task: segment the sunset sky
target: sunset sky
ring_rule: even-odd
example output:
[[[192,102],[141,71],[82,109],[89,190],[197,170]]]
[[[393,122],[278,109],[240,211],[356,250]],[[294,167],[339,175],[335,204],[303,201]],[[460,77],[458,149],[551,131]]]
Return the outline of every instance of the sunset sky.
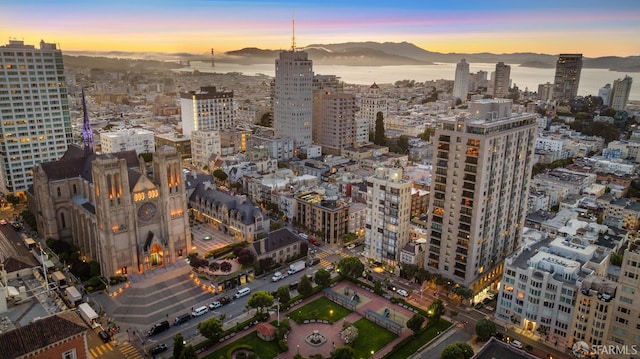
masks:
[[[344,0],[275,1],[157,0],[94,0],[68,0],[48,1],[22,0],[0,2],[0,45],[7,44],[9,39],[23,40],[28,44],[36,45],[41,39],[59,44],[62,50],[109,51],[141,51],[207,53],[213,47],[217,53],[249,47],[265,49],[286,49],[291,47],[292,16],[295,20],[296,45],[302,47],[312,44],[326,44],[356,41],[399,42],[408,41],[428,51],[465,53],[486,52],[498,53],[531,52],[552,54],[565,53],[582,53],[587,57],[640,55],[640,0],[590,1],[537,0],[533,1],[453,1],[415,0],[378,1]]]

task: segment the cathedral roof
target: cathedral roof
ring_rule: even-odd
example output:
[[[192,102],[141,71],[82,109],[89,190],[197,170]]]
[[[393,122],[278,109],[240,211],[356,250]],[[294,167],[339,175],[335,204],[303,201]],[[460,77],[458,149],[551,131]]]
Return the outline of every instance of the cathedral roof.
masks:
[[[135,151],[133,150],[107,154],[98,154],[92,153],[86,157],[83,149],[75,145],[71,145],[60,159],[56,161],[41,163],[40,166],[47,176],[49,181],[65,179],[77,177],[81,177],[92,183],[92,171],[91,171],[93,160],[97,158],[114,157],[126,160],[128,168],[139,167],[139,160]]]

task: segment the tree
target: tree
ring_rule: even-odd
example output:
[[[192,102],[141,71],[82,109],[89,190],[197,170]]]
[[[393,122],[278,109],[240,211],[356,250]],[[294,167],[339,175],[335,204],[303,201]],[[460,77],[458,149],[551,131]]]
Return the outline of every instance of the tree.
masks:
[[[405,135],[401,135],[397,140],[397,146],[400,147],[401,150],[403,154],[407,152],[409,147],[409,141],[407,136]]]
[[[141,153],[140,155],[146,163],[151,163],[153,160],[153,153]]]
[[[212,318],[205,321],[199,323],[197,327],[201,335],[205,337],[214,342],[217,342],[221,336],[224,332],[222,324],[220,320],[216,318]]]
[[[474,353],[472,347],[468,344],[464,342],[456,342],[445,347],[441,354],[441,359],[468,359],[472,357]]]
[[[340,332],[341,337],[345,344],[350,344],[354,342],[358,337],[358,329],[354,326],[351,325]]]
[[[336,348],[331,354],[331,359],[354,359],[355,357],[355,352],[353,348],[349,346],[341,346],[343,347]]]
[[[12,193],[8,193],[6,196],[6,201],[15,206],[19,203],[19,197],[16,196]]]
[[[364,265],[358,257],[348,257],[342,259],[338,262],[337,269],[340,274],[347,277],[353,278],[357,278],[361,277],[364,270]]]
[[[179,333],[174,336],[173,355],[174,358],[180,358],[181,354],[183,351],[185,346],[184,342],[184,338],[181,333]]]
[[[449,313],[450,317],[453,319],[460,313],[457,310],[451,309],[450,308]]]
[[[438,321],[441,316],[444,312],[445,308],[443,303],[441,299],[436,299],[428,308],[428,313],[432,321]]]
[[[435,133],[435,129],[431,127],[425,127],[425,128],[422,134],[419,135],[420,138],[425,141],[429,141],[431,136]]]
[[[255,258],[253,253],[250,249],[246,248],[243,248],[239,251],[238,256],[238,263],[242,265],[250,264],[253,263]]]
[[[310,279],[307,275],[303,275],[300,280],[297,287],[297,291],[304,297],[305,297],[309,296],[312,292],[313,291],[312,284]]]
[[[268,112],[263,114],[257,124],[261,126],[268,127],[272,127],[272,123],[273,121],[271,112]]]
[[[324,287],[328,287],[331,281],[331,276],[329,272],[327,270],[323,269],[319,269],[316,273],[314,279],[314,280],[319,286]]]
[[[492,335],[496,333],[496,326],[494,322],[490,320],[483,318],[476,322],[475,330],[479,340],[483,341],[487,341]]]
[[[618,254],[612,251],[611,253],[610,260],[610,264],[613,265],[617,266],[621,266],[623,262],[623,255],[619,254]]]
[[[382,112],[378,112],[376,115],[375,129],[374,136],[374,144],[378,145],[383,146],[386,144],[385,130],[384,125],[384,116]]]
[[[425,322],[425,318],[421,315],[416,313],[406,322],[407,327],[413,331],[415,337],[422,327],[423,323]]]
[[[185,347],[180,356],[179,359],[198,359],[198,357],[197,353],[195,349],[192,345],[189,345]]]
[[[230,272],[232,268],[232,264],[231,263],[227,261],[223,261],[220,265],[220,269],[221,271],[226,273]]]
[[[228,178],[228,176],[224,171],[220,169],[217,169],[213,171],[213,175],[218,181],[223,182]]]
[[[289,286],[287,285],[283,285],[285,286],[281,286],[277,289],[276,296],[279,300],[280,303],[285,307],[287,306],[289,301],[291,300]]]
[[[273,296],[267,291],[261,290],[262,291],[257,291],[252,294],[247,303],[248,306],[252,308],[257,308],[257,313],[262,314],[264,308],[267,308],[273,306],[274,300]]]

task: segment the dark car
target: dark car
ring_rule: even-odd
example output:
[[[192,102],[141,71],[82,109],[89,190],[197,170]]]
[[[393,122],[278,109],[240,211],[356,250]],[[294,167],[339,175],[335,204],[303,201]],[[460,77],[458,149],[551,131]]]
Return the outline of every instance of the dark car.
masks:
[[[177,317],[174,322],[174,325],[179,325],[184,323],[190,320],[192,317],[190,313],[186,313]]]
[[[320,263],[321,259],[319,258],[312,258],[307,260],[306,265],[307,267],[311,267],[312,266]]]
[[[148,333],[148,336],[152,336],[167,330],[171,327],[168,321],[162,321],[162,322],[154,324],[151,328]]]
[[[482,309],[484,305],[482,302],[479,302],[475,304],[474,307],[476,309]]]
[[[487,303],[491,302],[492,299],[490,298],[484,298],[482,302],[484,304],[489,304]]]
[[[223,296],[219,298],[219,302],[223,305],[225,305],[231,302],[231,298],[228,296]]]
[[[108,343],[111,341],[111,337],[106,331],[102,330],[97,334],[104,343]]]
[[[167,350],[168,348],[169,347],[165,344],[158,344],[149,349],[149,354],[152,355],[156,355],[161,353]]]

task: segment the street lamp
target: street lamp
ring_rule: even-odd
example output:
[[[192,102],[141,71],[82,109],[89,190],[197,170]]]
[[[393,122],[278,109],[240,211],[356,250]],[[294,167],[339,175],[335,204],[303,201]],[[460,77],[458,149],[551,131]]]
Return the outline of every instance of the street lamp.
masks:
[[[299,350],[300,346],[298,343],[297,348],[297,354],[299,355],[300,354]]]

